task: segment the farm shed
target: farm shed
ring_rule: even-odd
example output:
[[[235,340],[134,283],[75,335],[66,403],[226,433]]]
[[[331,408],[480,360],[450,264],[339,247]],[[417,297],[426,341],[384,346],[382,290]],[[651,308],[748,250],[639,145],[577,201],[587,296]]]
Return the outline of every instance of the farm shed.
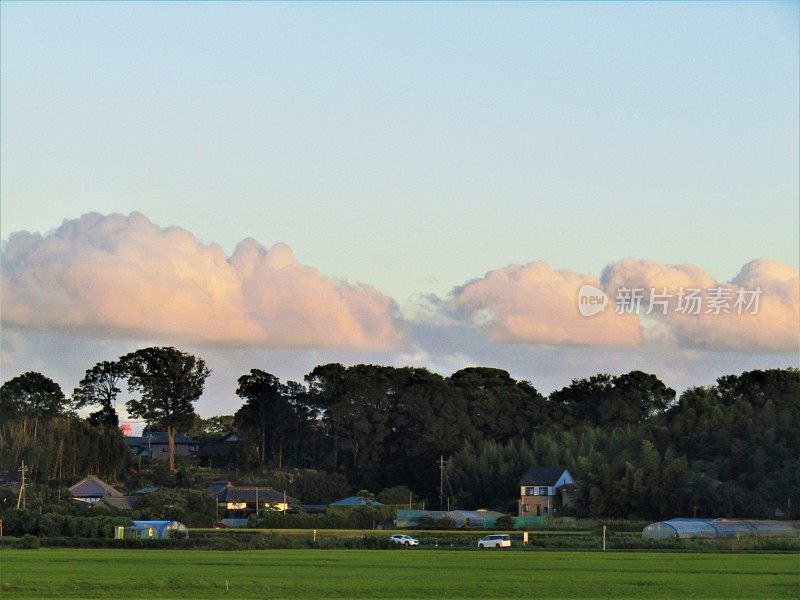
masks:
[[[656,522],[645,527],[642,533],[642,537],[652,539],[675,538],[691,538],[704,537],[709,538],[752,537],[796,537],[798,533],[797,526],[787,521],[720,519],[708,519],[676,518],[668,521]]]
[[[133,521],[133,525],[125,528],[124,535],[124,539],[164,539],[177,537],[185,539],[188,538],[188,528],[182,523],[175,521]]]

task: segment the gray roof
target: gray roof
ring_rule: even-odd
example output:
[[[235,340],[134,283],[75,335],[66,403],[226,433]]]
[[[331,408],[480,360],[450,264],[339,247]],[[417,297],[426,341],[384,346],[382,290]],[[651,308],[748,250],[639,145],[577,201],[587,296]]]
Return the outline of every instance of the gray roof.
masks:
[[[149,444],[164,445],[168,445],[168,437],[166,432],[152,432],[152,434],[140,436],[128,436],[125,438],[127,445],[139,445],[146,446]],[[182,445],[199,444],[198,441],[190,437],[177,433],[175,435],[175,445]]]
[[[559,466],[560,467],[532,467],[524,474],[520,480],[519,485],[534,485],[553,486],[567,469]]]
[[[298,500],[268,487],[241,487],[228,484],[223,488],[215,493],[210,487],[209,489],[217,498],[220,502],[239,502],[252,503],[259,502],[280,503],[284,502],[285,496],[287,503],[298,503]]]
[[[102,480],[92,475],[91,474],[68,489],[74,498],[110,497],[121,498],[123,494]]]
[[[100,499],[96,504],[103,504],[112,508],[120,510],[133,510],[135,504],[136,498],[131,496],[125,496],[123,497],[105,497]]]
[[[228,486],[232,485],[230,482],[222,480],[224,481],[215,481],[208,487],[208,491],[214,495],[215,497],[219,498],[221,493],[225,491]]]
[[[349,497],[343,498],[329,504],[329,506],[364,506],[366,505],[381,506],[384,505],[376,500],[371,501],[371,502],[364,498],[359,496],[351,496]]]

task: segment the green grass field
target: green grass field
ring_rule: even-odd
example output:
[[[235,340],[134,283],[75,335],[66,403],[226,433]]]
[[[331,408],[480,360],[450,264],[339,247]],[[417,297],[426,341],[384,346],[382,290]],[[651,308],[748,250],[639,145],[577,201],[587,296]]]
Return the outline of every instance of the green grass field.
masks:
[[[146,598],[150,599],[261,598],[726,598],[797,598],[800,591],[800,565],[796,554],[714,554],[621,552],[611,553],[490,551],[486,552],[329,550],[283,550],[242,552],[91,549],[41,549],[37,550],[3,550],[0,556],[1,598]]]

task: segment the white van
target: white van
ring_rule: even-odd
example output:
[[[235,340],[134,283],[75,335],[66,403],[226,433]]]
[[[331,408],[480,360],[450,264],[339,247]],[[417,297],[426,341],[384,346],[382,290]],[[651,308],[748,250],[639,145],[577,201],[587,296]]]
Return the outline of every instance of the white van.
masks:
[[[491,548],[511,548],[511,543],[510,536],[507,534],[492,534],[483,538],[478,541],[478,549]]]

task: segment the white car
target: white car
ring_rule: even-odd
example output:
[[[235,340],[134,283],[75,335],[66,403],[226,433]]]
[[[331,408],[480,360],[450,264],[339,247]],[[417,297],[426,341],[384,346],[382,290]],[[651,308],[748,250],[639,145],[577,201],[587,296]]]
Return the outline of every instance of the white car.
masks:
[[[492,534],[483,538],[478,541],[478,549],[491,548],[511,548],[511,543],[510,536],[507,534]]]
[[[419,541],[413,537],[403,534],[397,534],[390,537],[390,540],[396,543],[401,544],[407,546],[419,546]]]

